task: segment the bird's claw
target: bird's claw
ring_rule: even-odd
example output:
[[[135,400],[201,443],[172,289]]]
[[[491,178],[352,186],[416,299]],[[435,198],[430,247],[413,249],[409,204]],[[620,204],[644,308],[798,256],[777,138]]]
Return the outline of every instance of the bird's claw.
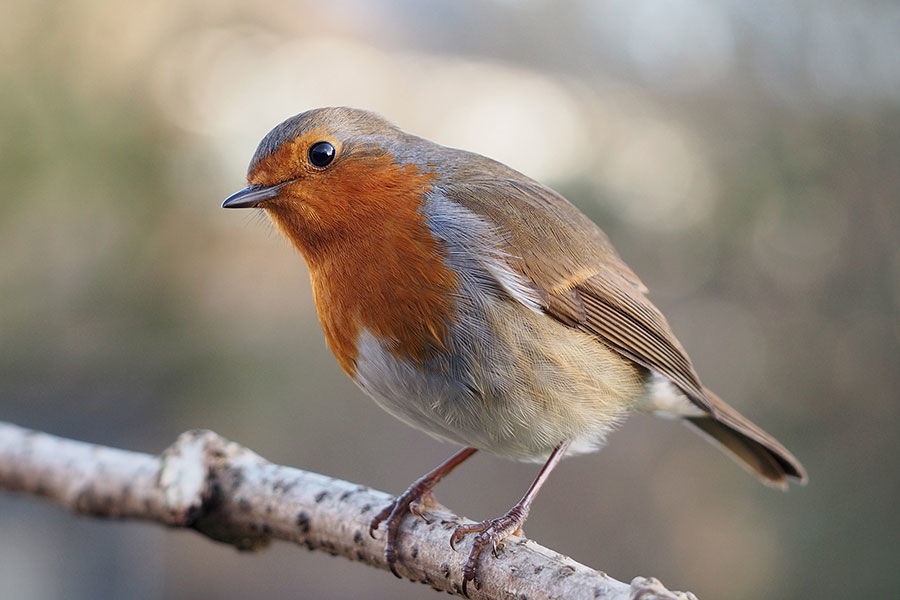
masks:
[[[374,517],[371,520],[369,524],[369,533],[372,538],[376,538],[375,533],[381,523],[387,519],[391,514],[399,498],[393,501],[383,509]]]
[[[409,507],[409,512],[423,520],[427,524],[431,524],[435,520],[427,515],[428,511],[439,508],[439,505],[431,490],[426,490],[417,498],[410,502]]]
[[[396,577],[401,578],[396,566],[399,557],[398,552],[398,542],[400,529],[404,516],[409,512],[428,522],[428,520],[423,512],[438,505],[430,489],[417,482],[396,498],[371,519],[369,526],[369,535],[375,539],[375,533],[383,521],[386,526],[386,539],[384,553],[385,559],[391,571]]]
[[[451,548],[456,549],[456,545],[467,535],[471,533],[477,533],[474,539],[473,544],[463,568],[462,592],[468,598],[467,584],[472,581],[476,589],[481,589],[481,582],[477,574],[480,557],[485,548],[490,545],[494,556],[496,557],[503,541],[511,535],[522,535],[521,525],[524,521],[524,516],[520,516],[517,512],[512,511],[503,517],[472,524],[464,524],[457,526],[450,538]]]

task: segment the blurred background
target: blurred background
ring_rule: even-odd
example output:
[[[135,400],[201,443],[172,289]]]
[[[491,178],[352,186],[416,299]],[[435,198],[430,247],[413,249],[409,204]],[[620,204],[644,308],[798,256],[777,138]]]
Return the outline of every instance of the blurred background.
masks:
[[[494,157],[558,189],[602,225],[671,322],[707,385],[785,443],[807,466],[812,482],[785,495],[765,488],[684,428],[648,417],[632,417],[601,453],[565,461],[538,499],[527,526],[529,537],[623,580],[648,574],[707,599],[892,597],[900,583],[896,536],[900,528],[900,418],[900,5],[890,2],[683,0],[421,2],[413,1],[137,2],[1,0],[0,57],[0,419],[79,439],[157,454],[187,428],[211,428],[273,460],[396,492],[454,451],[384,414],[342,375],[320,335],[304,263],[262,217],[218,208],[223,197],[244,186],[245,168],[260,138],[278,121],[314,106],[349,105],[377,110],[410,132]],[[251,556],[187,532],[74,517],[40,500],[0,494],[0,580],[8,598],[431,598],[435,593],[382,572],[281,543]],[[472,519],[498,516],[520,497],[538,468],[479,455],[438,488],[439,500]]]

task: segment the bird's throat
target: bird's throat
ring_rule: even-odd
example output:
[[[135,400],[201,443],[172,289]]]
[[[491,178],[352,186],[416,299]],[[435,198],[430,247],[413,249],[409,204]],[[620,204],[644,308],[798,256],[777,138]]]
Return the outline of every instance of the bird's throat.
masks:
[[[413,165],[400,166],[390,163],[381,172],[367,174],[365,184],[330,192],[343,194],[329,206],[343,206],[340,214],[320,210],[305,218],[295,212],[268,211],[278,226],[303,254],[308,264],[317,311],[328,343],[343,369],[353,378],[358,354],[357,340],[364,329],[383,342],[398,357],[420,363],[447,346],[450,326],[454,319],[454,296],[457,285],[457,274],[445,265],[443,247],[433,236],[420,209],[428,191],[432,175],[419,172]],[[354,202],[360,193],[366,193],[366,200]],[[340,231],[339,235],[328,235],[327,231]],[[339,228],[330,222],[339,220]],[[317,218],[320,231],[316,232]]]

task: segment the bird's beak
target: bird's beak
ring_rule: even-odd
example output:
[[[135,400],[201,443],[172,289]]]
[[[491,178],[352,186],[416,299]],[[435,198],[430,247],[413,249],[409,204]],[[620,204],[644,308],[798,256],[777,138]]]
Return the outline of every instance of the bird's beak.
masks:
[[[272,186],[252,185],[237,192],[225,199],[222,205],[223,208],[254,208],[258,206],[260,202],[274,198],[278,195],[280,190],[286,183],[282,183]]]

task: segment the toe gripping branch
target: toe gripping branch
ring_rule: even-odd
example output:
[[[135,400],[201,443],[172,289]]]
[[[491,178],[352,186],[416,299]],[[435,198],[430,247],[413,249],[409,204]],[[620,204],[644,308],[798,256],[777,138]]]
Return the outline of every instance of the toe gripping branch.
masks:
[[[501,517],[476,523],[459,525],[450,536],[450,544],[453,549],[469,534],[476,533],[472,547],[463,566],[462,592],[468,597],[468,582],[473,582],[477,590],[481,588],[481,583],[478,577],[478,565],[483,552],[489,545],[495,557],[503,541],[511,535],[522,535],[522,528],[535,497],[565,453],[569,444],[568,440],[556,446],[536,478],[520,501]],[[396,567],[399,558],[398,547],[400,527],[405,516],[408,511],[426,520],[423,510],[436,505],[432,490],[439,481],[475,452],[475,448],[465,448],[412,484],[409,488],[375,516],[370,523],[369,532],[372,538],[382,522],[386,523],[387,537],[383,554],[394,576],[400,577]]]
[[[477,533],[466,561],[463,566],[463,575],[462,592],[468,597],[467,585],[469,581],[473,582],[477,590],[481,588],[481,583],[478,577],[477,569],[482,552],[490,545],[494,556],[497,557],[499,549],[505,539],[513,535],[523,535],[522,526],[527,517],[528,507],[519,502],[506,515],[492,520],[485,520],[480,523],[459,525],[454,531],[450,538],[450,545],[455,550],[457,544],[467,535],[471,533]]]
[[[395,576],[401,577],[396,567],[399,558],[398,551],[398,543],[401,524],[406,514],[410,512],[425,519],[422,507],[426,509],[437,505],[431,490],[448,474],[460,464],[476,452],[476,448],[465,448],[455,454],[433,470],[417,480],[404,492],[398,496],[372,519],[369,526],[369,533],[374,539],[376,531],[383,521],[386,526],[386,539],[384,555],[390,569]]]

